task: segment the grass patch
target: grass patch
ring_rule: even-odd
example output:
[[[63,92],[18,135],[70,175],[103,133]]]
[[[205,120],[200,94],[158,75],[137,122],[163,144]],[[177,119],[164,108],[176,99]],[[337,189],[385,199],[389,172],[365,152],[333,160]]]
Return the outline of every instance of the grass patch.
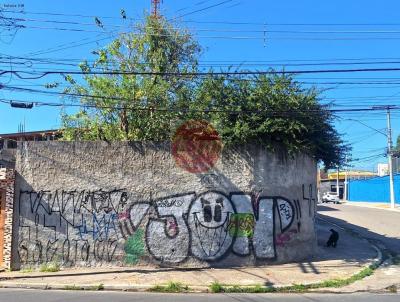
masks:
[[[85,288],[80,286],[72,285],[68,285],[64,286],[64,290],[82,291],[99,291],[104,290],[104,285],[102,284],[98,284],[100,285],[96,285]]]
[[[294,293],[292,292],[301,293],[306,292],[312,289],[325,288],[338,288],[349,285],[373,274],[374,270],[379,266],[375,264],[365,268],[356,274],[348,278],[326,280],[318,283],[306,285],[302,284],[295,284],[290,286],[282,287],[260,286],[262,285],[250,286],[240,286],[236,285],[226,286],[221,284],[217,282],[212,283],[209,288],[211,292],[216,293],[271,293],[275,292],[280,293]]]
[[[104,284],[100,283],[102,284],[100,284],[93,286],[92,286],[86,290],[95,291],[100,291],[104,290]]]
[[[214,282],[210,285],[210,289],[212,293],[219,293],[223,292],[224,288],[221,284],[217,282]]]
[[[66,285],[65,287],[64,285],[64,290],[72,290],[76,291],[80,290],[84,290],[84,288],[79,286],[73,285]]]
[[[40,266],[39,271],[42,272],[56,272],[60,271],[60,264],[59,264],[55,262],[51,262],[49,263],[45,263]]]
[[[25,273],[30,273],[34,272],[34,268],[32,267],[27,267],[23,269],[18,272]]]
[[[174,282],[170,281],[167,285],[157,285],[149,289],[149,291],[156,292],[179,293],[182,292],[186,292],[190,289],[189,288],[188,286],[178,282]]]
[[[241,286],[233,285],[235,286],[227,287],[224,292],[229,293],[269,293],[276,292],[277,290],[277,288],[273,287],[264,287],[260,285],[250,286]]]
[[[269,293],[276,292],[280,289],[273,287],[265,287],[260,285],[250,286],[242,286],[236,285],[228,286],[222,285],[217,282],[214,282],[210,287],[210,291],[213,293]]]

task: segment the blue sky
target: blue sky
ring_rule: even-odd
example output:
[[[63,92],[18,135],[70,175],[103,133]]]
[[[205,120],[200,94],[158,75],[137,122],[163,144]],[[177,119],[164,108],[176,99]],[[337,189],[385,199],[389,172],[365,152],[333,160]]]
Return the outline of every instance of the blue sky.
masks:
[[[400,43],[400,2],[395,0],[377,1],[367,0],[333,1],[301,0],[282,1],[206,0],[172,1],[165,0],[160,9],[169,19],[184,15],[176,20],[180,25],[189,27],[204,48],[201,60],[204,64],[218,65],[225,64],[256,64],[245,66],[261,70],[273,64],[278,69],[285,68],[286,70],[400,67],[399,47]],[[27,26],[18,30],[15,35],[5,30],[0,31],[0,55],[8,55],[37,58],[91,60],[91,51],[107,44],[117,32],[129,30],[129,21],[123,21],[120,16],[120,8],[124,9],[129,18],[142,19],[143,12],[150,9],[150,0],[112,1],[62,1],[31,1],[0,1],[0,7],[10,10],[9,5],[24,4],[25,15],[3,12],[3,16],[30,19],[19,23]],[[313,74],[298,76],[299,80],[309,83],[317,83],[317,87],[325,90],[322,96],[326,98],[323,102],[335,101],[338,109],[347,106],[396,105],[400,96],[400,80],[391,84],[386,83],[400,77],[400,72],[363,72],[365,73]],[[353,158],[366,159],[353,164],[358,168],[371,169],[379,162],[385,162],[387,158],[378,155],[385,153],[386,137],[369,127],[385,131],[386,117],[384,112],[360,113],[342,113],[335,123],[338,130],[348,142],[353,143]],[[56,128],[60,125],[60,108],[36,107],[30,110],[12,108],[7,104],[0,104],[0,133],[17,132],[18,124],[25,121],[26,131]],[[58,75],[40,80],[21,80],[9,75],[0,76],[0,84],[25,88],[44,89],[38,85],[61,80]],[[23,100],[59,102],[58,97],[0,89],[0,98]],[[3,58],[0,62],[0,69],[51,69],[52,65],[33,65],[29,60],[21,61],[24,65],[12,64]],[[399,112],[393,111],[392,116],[393,136],[395,141],[399,133]],[[104,29],[95,26],[93,17],[82,16],[98,16],[104,25]],[[80,24],[58,23],[48,21],[75,22]],[[322,65],[292,66],[305,63]],[[55,67],[71,70],[72,66]],[[59,30],[55,29],[75,29],[84,31]],[[57,13],[69,15],[50,15],[46,13]],[[354,62],[369,63],[355,66]],[[226,3],[207,9],[206,8],[221,3]],[[346,85],[337,83],[352,82]],[[343,65],[351,61],[352,65]],[[326,65],[334,63],[342,65]]]

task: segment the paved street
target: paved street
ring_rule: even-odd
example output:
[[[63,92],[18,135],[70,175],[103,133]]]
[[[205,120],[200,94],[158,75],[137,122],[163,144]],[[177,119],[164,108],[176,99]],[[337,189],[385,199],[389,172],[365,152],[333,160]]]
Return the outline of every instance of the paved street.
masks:
[[[353,229],[364,237],[381,243],[393,253],[398,255],[400,252],[400,212],[356,206],[343,204],[336,205],[332,204],[318,205],[318,210],[320,217],[344,227]]]
[[[350,301],[365,302],[373,301],[390,302],[399,301],[399,295],[395,294],[376,295],[374,294],[358,294],[340,295],[340,297],[336,294],[246,294],[167,294],[145,293],[100,292],[68,291],[60,291],[20,290],[0,289],[0,301],[9,302],[61,302],[77,301],[82,302],[86,301],[95,302],[107,302],[111,301],[116,302],[134,301],[153,302],[165,301],[166,302],[182,302],[186,301],[195,302],[226,302],[230,301],[243,302],[247,301],[251,302],[266,301],[292,301],[301,302],[306,301],[325,302],[336,301],[339,299],[344,302]]]

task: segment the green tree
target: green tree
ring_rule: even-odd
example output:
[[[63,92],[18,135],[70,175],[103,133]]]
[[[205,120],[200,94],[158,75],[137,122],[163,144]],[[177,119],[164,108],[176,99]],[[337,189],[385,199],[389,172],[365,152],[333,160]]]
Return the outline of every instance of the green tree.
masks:
[[[175,127],[185,120],[194,119],[203,119],[212,123],[218,130],[225,144],[260,143],[275,151],[281,151],[291,155],[304,151],[319,161],[323,161],[327,168],[343,163],[344,155],[348,150],[333,126],[333,117],[328,108],[319,104],[319,92],[315,89],[304,89],[292,76],[282,75],[262,75],[251,78],[216,75],[211,72],[206,78],[183,76],[176,76],[176,73],[196,73],[198,69],[198,58],[201,48],[188,32],[175,28],[163,18],[156,18],[149,16],[143,25],[138,25],[134,32],[122,35],[106,48],[96,51],[98,58],[91,66],[85,62],[79,66],[85,72],[83,84],[79,84],[69,76],[64,77],[71,85],[66,92],[81,95],[80,103],[96,107],[81,110],[73,115],[63,114],[64,140],[169,140]],[[100,71],[110,72],[117,71],[128,72],[151,73],[144,75],[119,74],[107,75],[95,75],[90,71]]]
[[[315,89],[304,89],[292,76],[282,75],[261,75],[250,79],[232,78],[209,76],[199,87],[197,96],[199,100],[196,104],[203,103],[203,109],[212,108],[224,109],[223,111],[212,113],[208,118],[219,131],[225,143],[230,144],[257,142],[276,152],[282,151],[291,155],[300,152],[304,152],[324,162],[326,167],[331,167],[344,162],[344,155],[350,150],[343,142],[333,125],[333,116],[326,106],[321,105],[318,98],[319,92]]]
[[[65,76],[65,80],[72,85],[64,92],[82,96],[80,100],[82,105],[89,106],[72,115],[63,114],[62,118],[64,127],[63,135],[66,140],[80,139],[89,140],[164,140],[169,138],[171,124],[176,118],[176,113],[167,111],[160,111],[160,109],[178,109],[186,106],[185,102],[191,99],[196,83],[195,78],[157,75],[136,75],[128,74],[96,75],[91,71],[98,71],[109,72],[116,71],[124,73],[130,72],[143,73],[188,73],[197,71],[198,58],[200,47],[187,32],[175,28],[163,18],[156,18],[149,16],[143,24],[139,24],[133,32],[121,35],[106,48],[94,52],[97,56],[96,61],[90,66],[86,61],[79,65],[84,74],[84,84],[80,84],[70,76]]]
[[[396,143],[396,147],[394,148],[398,151],[400,151],[400,134],[397,138]]]

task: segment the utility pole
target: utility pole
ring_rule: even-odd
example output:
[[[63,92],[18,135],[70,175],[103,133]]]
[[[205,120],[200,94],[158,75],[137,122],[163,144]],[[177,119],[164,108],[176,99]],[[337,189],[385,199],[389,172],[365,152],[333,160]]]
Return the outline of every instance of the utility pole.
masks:
[[[344,189],[344,193],[343,200],[346,201],[347,201],[347,195],[348,187],[348,183],[347,166],[347,156],[346,154],[345,163],[345,172]]]
[[[393,175],[393,166],[392,157],[393,153],[392,148],[393,150],[392,141],[392,135],[391,122],[390,111],[390,107],[387,107],[387,128],[388,148],[388,164],[389,172],[390,192],[390,198],[391,208],[394,209],[395,207],[394,182]]]
[[[163,0],[151,0],[152,8],[152,13],[153,17],[159,17],[160,7],[160,2]]]
[[[394,106],[387,105],[385,106],[374,106],[371,108],[376,109],[380,109],[378,110],[386,109],[387,115],[387,132],[385,133],[381,133],[383,134],[387,137],[388,149],[388,160],[389,178],[390,198],[391,208],[395,208],[395,198],[394,189],[393,168],[393,164],[392,159],[393,155],[392,136],[391,122],[390,109],[393,108],[397,108]]]
[[[339,165],[337,166],[337,170],[336,185],[336,192],[338,199],[339,197]]]

